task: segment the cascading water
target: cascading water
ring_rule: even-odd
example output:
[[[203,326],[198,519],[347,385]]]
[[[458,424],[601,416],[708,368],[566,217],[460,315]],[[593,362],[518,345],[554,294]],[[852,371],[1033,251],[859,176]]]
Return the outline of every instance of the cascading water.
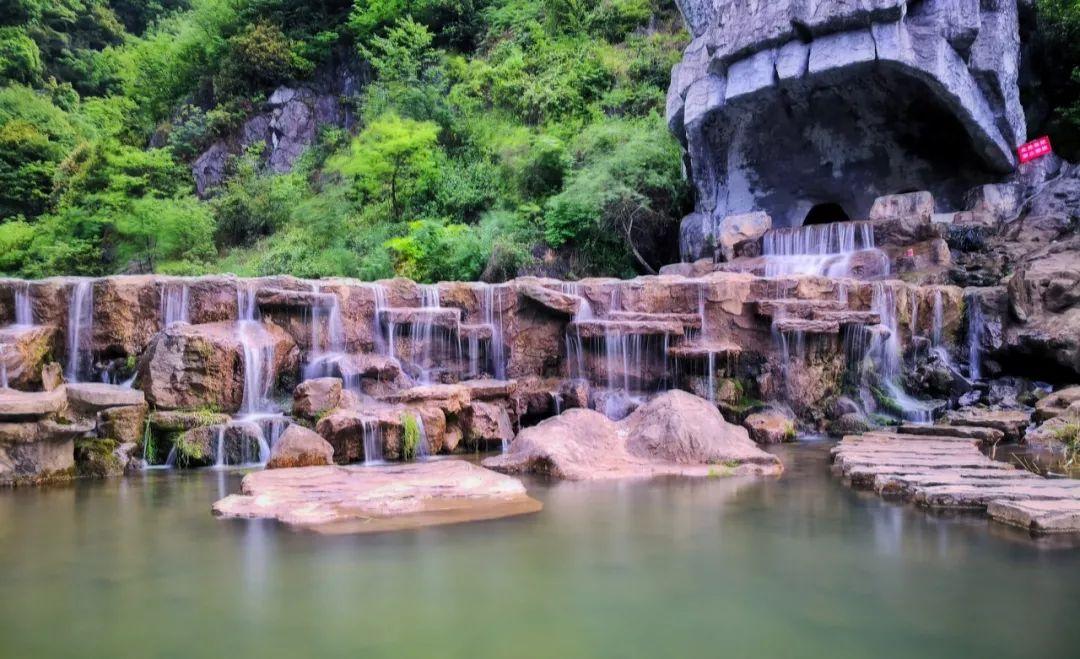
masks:
[[[65,370],[65,377],[68,382],[76,383],[90,377],[93,366],[92,344],[93,328],[93,280],[81,279],[73,285],[69,298],[67,326],[67,362]]]
[[[878,382],[887,396],[896,405],[897,410],[904,419],[917,423],[930,423],[932,419],[932,408],[913,398],[906,393],[900,383],[902,366],[902,352],[897,315],[897,307],[894,289],[879,282],[873,285],[871,310],[880,316],[881,321],[879,325],[866,328],[852,328],[862,339],[855,341],[866,345],[863,362],[864,402],[870,403],[866,390],[870,371],[876,372]]]
[[[375,419],[363,419],[362,423],[364,464],[368,466],[383,464],[384,460],[383,455],[382,436],[378,421]]]
[[[237,337],[242,347],[244,372],[244,390],[240,416],[235,424],[251,424],[257,431],[257,439],[259,446],[259,464],[265,463],[269,458],[270,449],[285,424],[284,415],[274,410],[268,396],[274,377],[274,346],[268,339],[259,315],[255,290],[249,286],[237,285]],[[218,454],[224,467],[224,447]]]
[[[571,379],[577,379],[588,378],[584,362],[584,347],[582,339],[575,325],[573,331],[568,328],[565,337],[567,360]],[[592,320],[595,316],[592,306],[588,299],[581,295],[579,285],[572,282],[565,282],[560,285],[561,292],[578,298],[578,306],[571,319],[572,324],[583,321]]]
[[[484,324],[490,327],[491,335],[489,349],[492,373],[496,379],[505,380],[507,368],[503,332],[502,292],[503,288],[495,286],[485,286],[480,301],[481,313]],[[473,350],[470,346],[470,355]]]
[[[304,368],[303,377],[309,379],[334,375],[335,363],[345,355],[346,350],[344,325],[338,296],[334,293],[322,295],[320,283],[312,283],[312,289],[317,301],[311,308],[310,328],[311,332],[311,341],[308,361]],[[347,388],[352,388],[355,383],[349,382],[349,378],[343,378]]]
[[[432,384],[433,362],[432,358],[435,340],[435,313],[422,313],[411,326],[410,339],[413,352],[413,362],[419,373],[419,384]],[[437,285],[424,285],[420,287],[421,293],[421,309],[431,312],[442,308],[439,290]]]
[[[975,295],[971,295],[966,299],[967,317],[967,346],[969,365],[969,379],[973,381],[981,379],[981,371],[982,361],[981,346],[985,329],[985,320],[980,299]]]
[[[177,322],[190,323],[189,311],[190,295],[190,288],[188,284],[169,283],[165,285],[161,298],[161,314],[163,326],[167,327]]]
[[[841,222],[836,223],[770,230],[764,236],[762,242],[762,253],[765,258],[765,276],[778,276],[798,274],[811,274],[833,277],[844,277],[851,275],[851,257],[859,251],[873,251],[881,259],[887,271],[888,257],[876,248],[872,223],[866,222]]]
[[[944,313],[943,295],[941,289],[935,291],[932,314],[931,343],[936,347],[942,345],[943,335]]]
[[[14,291],[15,313],[14,324],[18,326],[30,326],[34,324],[31,295],[29,282],[19,282],[15,287]]]

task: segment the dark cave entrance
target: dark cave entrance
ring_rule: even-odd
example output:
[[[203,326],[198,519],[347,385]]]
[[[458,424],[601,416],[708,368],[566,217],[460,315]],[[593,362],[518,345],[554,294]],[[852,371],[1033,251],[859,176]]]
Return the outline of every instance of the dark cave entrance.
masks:
[[[808,225],[823,224],[839,222],[847,222],[851,219],[842,206],[836,203],[828,202],[814,205],[807,214],[803,222],[804,226]]]

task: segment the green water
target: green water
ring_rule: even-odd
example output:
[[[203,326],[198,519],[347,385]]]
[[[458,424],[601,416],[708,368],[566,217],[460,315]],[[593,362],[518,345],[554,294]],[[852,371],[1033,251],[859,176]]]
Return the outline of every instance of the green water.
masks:
[[[1040,546],[977,517],[941,518],[844,489],[829,475],[824,457],[828,445],[817,442],[779,450],[789,469],[784,478],[772,482],[724,480],[589,484],[529,484],[545,511],[528,517],[380,535],[328,537],[288,530],[270,523],[214,520],[209,511],[211,501],[238,488],[239,476],[210,472],[147,476],[57,489],[0,492],[0,656],[7,657],[662,657],[1080,657],[1080,551]]]

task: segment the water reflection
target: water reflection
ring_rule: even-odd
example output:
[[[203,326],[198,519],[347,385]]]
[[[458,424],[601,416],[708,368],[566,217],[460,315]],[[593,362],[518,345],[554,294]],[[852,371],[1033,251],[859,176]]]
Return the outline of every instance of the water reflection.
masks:
[[[405,532],[357,536],[330,536],[292,531],[271,523],[214,520],[210,503],[239,487],[243,472],[149,473],[137,478],[50,489],[0,492],[0,635],[4,656],[125,656],[134,648],[154,648],[150,654],[191,657],[319,655],[481,657],[769,656],[846,657],[1067,656],[1079,643],[1080,592],[1078,551],[1049,551],[977,516],[938,516],[845,489],[828,473],[827,442],[776,448],[789,468],[781,479],[719,479],[600,483],[527,482],[531,493],[546,504],[537,515]]]

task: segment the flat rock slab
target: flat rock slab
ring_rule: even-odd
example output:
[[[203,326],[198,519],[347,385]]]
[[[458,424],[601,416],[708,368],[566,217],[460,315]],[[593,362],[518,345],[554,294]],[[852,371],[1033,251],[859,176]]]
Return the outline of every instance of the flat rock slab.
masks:
[[[963,439],[977,440],[989,444],[996,444],[1004,439],[1004,433],[1000,430],[994,428],[973,426],[950,426],[936,425],[932,426],[915,424],[903,424],[897,429],[900,434],[916,436],[945,436]]]
[[[1080,481],[1067,479],[1048,479],[989,458],[978,450],[978,443],[997,436],[998,431],[989,434],[960,428],[951,442],[941,435],[906,434],[902,428],[900,433],[878,432],[846,437],[832,451],[835,470],[853,487],[871,489],[880,495],[898,497],[929,508],[985,511],[992,519],[1027,529],[1033,533],[1080,533]]]
[[[1034,533],[1080,533],[1080,509],[1070,501],[1057,500],[1047,501],[994,501],[988,504],[987,513],[996,521],[1027,529]]]
[[[65,404],[64,394],[62,390],[56,390],[48,392],[24,392],[8,389],[0,389],[0,419],[27,417],[42,417],[59,411]]]
[[[260,471],[246,475],[242,483],[242,494],[229,495],[213,504],[213,512],[220,517],[273,519],[286,524],[327,533],[357,533],[386,531],[490,519],[537,512],[543,505],[527,495],[520,480],[459,460],[439,460],[427,462],[376,467],[352,467],[332,466]]]
[[[76,383],[66,385],[67,401],[74,407],[86,411],[98,411],[114,407],[141,405],[145,404],[145,398],[142,391],[104,383]]]

